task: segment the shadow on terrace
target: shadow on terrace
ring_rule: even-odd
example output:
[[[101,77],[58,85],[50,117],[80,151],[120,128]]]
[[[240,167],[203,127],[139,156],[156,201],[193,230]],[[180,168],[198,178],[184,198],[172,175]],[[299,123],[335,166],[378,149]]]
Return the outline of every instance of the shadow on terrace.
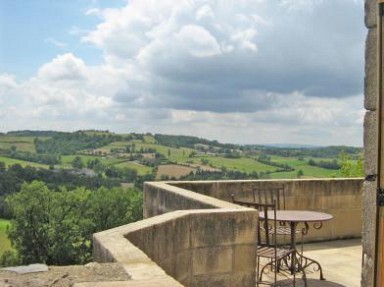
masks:
[[[204,181],[182,182],[149,182],[145,183],[144,206],[144,220],[134,223],[98,233],[94,235],[94,260],[101,262],[117,261],[122,263],[126,271],[130,274],[132,281],[115,283],[119,286],[255,286],[255,262],[256,250],[255,245],[257,234],[255,223],[258,217],[258,211],[231,203],[231,194],[243,199],[253,200],[253,187],[269,187],[284,186],[286,209],[319,211],[333,214],[333,219],[324,223],[320,230],[310,229],[308,234],[304,236],[304,252],[321,262],[326,280],[317,285],[312,280],[308,286],[359,286],[361,258],[360,240],[362,225],[362,191],[363,179],[312,179],[310,180],[250,181]],[[310,281],[319,276],[315,274],[309,274]],[[105,282],[105,286],[113,286],[113,282]],[[82,283],[74,286],[94,286]]]

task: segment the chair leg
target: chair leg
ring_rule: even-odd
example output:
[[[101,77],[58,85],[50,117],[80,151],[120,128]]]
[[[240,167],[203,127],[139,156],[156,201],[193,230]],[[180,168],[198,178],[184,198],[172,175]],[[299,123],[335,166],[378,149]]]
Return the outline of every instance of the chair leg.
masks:
[[[256,258],[256,287],[259,287],[259,275],[260,269],[259,271],[260,265],[260,259],[257,255]]]

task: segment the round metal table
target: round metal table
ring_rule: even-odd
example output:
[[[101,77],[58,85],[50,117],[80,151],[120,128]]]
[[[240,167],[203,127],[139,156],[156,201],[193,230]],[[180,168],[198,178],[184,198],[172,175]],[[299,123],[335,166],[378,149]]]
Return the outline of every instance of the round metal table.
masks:
[[[291,247],[294,251],[293,255],[294,259],[292,258],[291,264],[287,264],[287,266],[291,272],[298,272],[305,271],[305,269],[312,265],[315,265],[316,271],[320,271],[320,279],[325,280],[320,263],[313,259],[309,258],[305,256],[297,250],[296,245],[296,230],[299,223],[303,223],[305,225],[301,228],[301,232],[303,235],[307,234],[310,227],[309,223],[313,224],[313,229],[318,229],[322,228],[324,221],[332,220],[333,216],[330,214],[321,212],[302,210],[276,210],[276,218],[275,218],[273,209],[268,212],[268,219],[278,221],[281,225],[289,224],[291,232],[290,231],[291,241]],[[259,212],[259,218],[264,220],[264,212]]]

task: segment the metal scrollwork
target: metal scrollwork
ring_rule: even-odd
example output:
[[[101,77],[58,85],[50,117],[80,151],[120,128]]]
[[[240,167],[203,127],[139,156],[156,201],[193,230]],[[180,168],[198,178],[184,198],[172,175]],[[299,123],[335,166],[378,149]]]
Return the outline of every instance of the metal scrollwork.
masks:
[[[308,234],[309,226],[307,222],[304,222],[304,227],[302,227],[301,232],[302,235],[307,235]]]
[[[313,224],[314,229],[318,229],[317,230],[322,228],[323,224],[322,222],[317,222]]]

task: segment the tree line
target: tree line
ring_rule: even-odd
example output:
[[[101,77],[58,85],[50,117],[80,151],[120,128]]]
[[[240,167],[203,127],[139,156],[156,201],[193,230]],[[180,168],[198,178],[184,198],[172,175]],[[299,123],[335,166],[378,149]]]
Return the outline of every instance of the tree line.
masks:
[[[118,179],[98,177],[91,177],[71,172],[63,169],[57,170],[38,169],[38,168],[28,166],[24,167],[18,164],[11,165],[7,169],[4,162],[0,162],[0,218],[8,218],[10,217],[5,204],[5,196],[18,192],[24,182],[30,183],[35,180],[44,182],[51,190],[59,191],[63,187],[68,189],[72,189],[83,186],[84,187],[91,190],[96,190],[101,187],[111,188],[120,186],[122,182]]]
[[[6,201],[12,216],[11,227],[8,232],[8,236],[16,251],[5,252],[0,260],[0,265],[16,264],[45,263],[51,265],[83,264],[90,261],[92,257],[92,234],[104,230],[142,219],[142,193],[134,189],[111,188],[101,187],[93,191],[84,187],[79,187],[72,189],[61,187],[59,191],[52,190],[44,183],[40,181],[34,181],[30,183],[24,183],[20,191],[7,196]]]

